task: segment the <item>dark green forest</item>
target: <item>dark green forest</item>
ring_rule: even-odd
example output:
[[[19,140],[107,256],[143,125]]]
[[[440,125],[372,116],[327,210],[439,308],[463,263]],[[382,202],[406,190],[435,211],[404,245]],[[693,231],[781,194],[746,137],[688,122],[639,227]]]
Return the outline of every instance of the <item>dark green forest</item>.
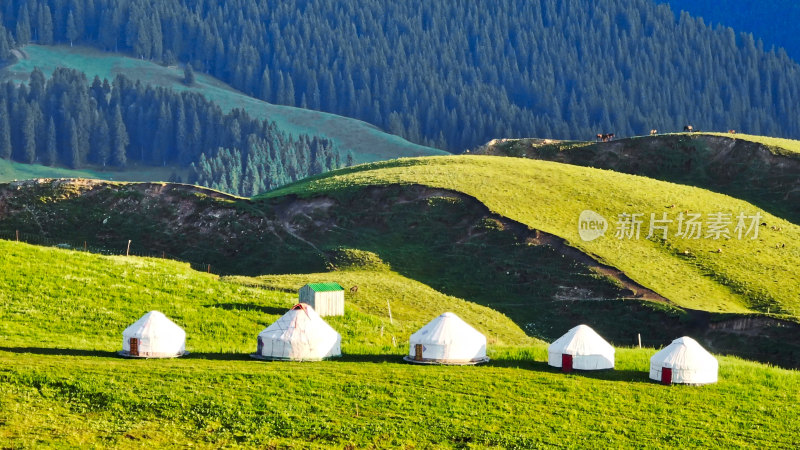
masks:
[[[683,13],[677,20],[668,6],[648,0],[485,0],[458,2],[438,0],[391,2],[372,0],[289,0],[277,2],[247,0],[6,0],[0,12],[6,31],[0,31],[0,51],[29,42],[82,44],[167,63],[190,62],[196,71],[206,72],[249,94],[274,103],[301,106],[362,119],[416,142],[456,151],[475,146],[495,137],[530,136],[587,139],[604,130],[620,136],[643,134],[654,128],[664,131],[680,130],[686,123],[702,130],[733,128],[750,133],[800,138],[800,67],[783,53],[765,51],[761,43],[727,28],[713,28]]]
[[[684,10],[697,17],[702,17],[706,24],[719,24],[733,28],[741,32],[751,33],[758,39],[762,39],[767,47],[783,47],[788,55],[796,61],[800,61],[800,37],[798,37],[798,25],[800,21],[800,2],[783,0],[658,0],[663,3],[669,3],[673,10],[679,12]]]
[[[103,167],[123,168],[132,163],[148,166],[176,166],[190,169],[187,181],[242,195],[253,195],[302,178],[353,163],[351,154],[343,156],[328,140],[302,135],[296,138],[279,131],[274,123],[251,118],[239,109],[225,115],[219,107],[198,94],[151,87],[119,76],[112,82],[95,78],[91,84],[81,72],[58,68],[48,81],[40,70],[32,71],[29,86],[8,82],[0,87],[0,157],[21,162],[82,168],[88,165]]]

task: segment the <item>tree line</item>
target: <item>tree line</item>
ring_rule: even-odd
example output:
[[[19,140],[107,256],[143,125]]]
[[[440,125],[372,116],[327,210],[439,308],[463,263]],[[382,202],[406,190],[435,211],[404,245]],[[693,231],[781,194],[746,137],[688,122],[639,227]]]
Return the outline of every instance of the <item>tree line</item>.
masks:
[[[669,3],[675,12],[684,10],[697,17],[702,17],[705,23],[712,25],[719,24],[733,28],[741,32],[751,33],[762,39],[767,46],[783,47],[790,57],[796,61],[800,61],[800,41],[797,37],[797,25],[800,21],[800,2],[788,2],[784,0],[760,0],[756,2],[749,0],[671,0],[667,1],[659,0],[663,3]]]
[[[605,130],[620,135],[646,134],[650,129],[677,130],[689,122],[702,129],[735,129],[761,134],[800,138],[800,67],[782,52],[767,51],[752,36],[709,25],[684,13],[676,19],[669,6],[648,0],[482,0],[471,1],[415,0],[388,3],[378,0],[225,0],[6,0],[0,10],[0,54],[28,42],[88,45],[167,63],[181,61],[223,80],[246,93],[274,103],[306,107],[362,119],[416,142],[452,150],[474,147],[492,138],[532,136],[585,139]]]
[[[353,163],[352,154],[343,155],[329,140],[305,135],[293,137],[279,130],[273,122],[251,118],[240,109],[225,113],[215,104],[196,93],[182,92],[146,85],[118,75],[112,83],[95,77],[90,84],[83,73],[59,67],[48,80],[39,68],[32,71],[28,85],[8,81],[0,87],[0,158],[47,165],[62,165],[75,169],[91,166],[122,169],[131,164],[150,166],[175,166],[189,169],[189,181],[241,195],[253,195],[302,178]]]

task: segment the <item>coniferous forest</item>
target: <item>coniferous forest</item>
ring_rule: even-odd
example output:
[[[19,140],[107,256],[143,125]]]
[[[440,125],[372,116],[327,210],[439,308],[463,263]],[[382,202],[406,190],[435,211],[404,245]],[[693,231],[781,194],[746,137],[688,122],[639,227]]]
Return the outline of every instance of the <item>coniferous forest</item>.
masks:
[[[704,18],[705,23],[713,25],[718,24],[730,27],[742,32],[752,33],[762,39],[766,47],[783,47],[788,55],[796,61],[800,61],[800,38],[798,38],[796,26],[800,21],[800,1],[773,0],[659,0],[663,3],[667,3],[677,12],[684,10],[695,16]]]
[[[302,135],[296,138],[285,134],[276,128],[274,123],[253,119],[238,109],[225,115],[219,107],[198,94],[151,87],[119,76],[112,83],[95,78],[91,84],[81,72],[58,68],[48,81],[39,69],[32,72],[28,86],[8,82],[0,88],[0,157],[26,163],[57,164],[77,169],[90,165],[102,167],[124,168],[130,164],[150,166],[175,166],[189,168],[189,181],[237,194],[253,195],[293,181],[352,163],[352,155],[342,155],[328,140]]]
[[[362,119],[416,142],[456,151],[478,145],[491,138],[529,136],[587,139],[604,130],[620,136],[642,134],[652,129],[676,130],[691,122],[697,129],[737,129],[751,133],[800,138],[800,67],[784,53],[765,51],[761,42],[727,28],[713,28],[685,13],[676,18],[668,6],[648,0],[487,0],[460,2],[437,0],[390,2],[375,0],[289,0],[277,2],[247,0],[6,0],[1,11],[0,56],[8,56],[8,48],[30,42],[80,44],[166,63],[189,62],[195,70],[212,74],[248,94],[274,103],[307,107]]]

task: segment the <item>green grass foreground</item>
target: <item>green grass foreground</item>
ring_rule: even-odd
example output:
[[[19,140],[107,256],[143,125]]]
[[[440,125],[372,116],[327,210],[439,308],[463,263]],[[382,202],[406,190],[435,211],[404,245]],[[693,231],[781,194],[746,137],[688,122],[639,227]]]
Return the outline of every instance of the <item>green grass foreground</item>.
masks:
[[[373,185],[402,184],[418,184],[462,192],[475,198],[496,213],[529,226],[564,238],[572,245],[623,271],[635,281],[650,288],[682,307],[718,312],[779,312],[800,318],[800,280],[797,276],[797,268],[800,264],[800,227],[764,212],[750,203],[706,190],[609,171],[536,160],[483,156],[453,156],[395,160],[336,171],[270,192],[261,198],[295,194],[305,196],[325,194],[333,195],[351,188]],[[757,240],[748,237],[716,240],[710,238],[692,239],[676,238],[677,224],[672,222],[668,240],[646,239],[650,213],[660,219],[665,212],[673,220],[683,211],[702,214],[702,221],[711,213],[748,214],[762,213]],[[582,210],[593,210],[606,218],[609,227],[604,237],[586,243],[578,237],[578,219]],[[618,217],[622,213],[643,213],[644,224],[638,239],[616,239],[615,234]]]
[[[443,294],[377,266],[313,275],[222,278],[191,270],[187,265],[166,260],[102,256],[0,241],[0,412],[0,447],[112,447],[126,448],[247,446],[292,448],[349,447],[461,448],[558,446],[587,447],[797,447],[800,422],[796,406],[800,400],[800,373],[720,356],[720,383],[702,387],[678,386],[665,387],[647,380],[649,358],[656,349],[617,349],[617,370],[564,375],[546,365],[546,344],[528,338],[503,315]],[[347,298],[347,316],[328,320],[343,336],[343,358],[315,363],[267,363],[248,359],[257,332],[277,318],[295,301],[294,289],[309,280],[372,284]],[[476,367],[417,366],[401,363],[409,334],[442,310],[453,310],[490,336],[491,363]],[[190,356],[175,360],[128,360],[116,357],[123,329],[149,309],[160,309],[187,330]],[[383,306],[388,298],[392,306],[392,322]]]

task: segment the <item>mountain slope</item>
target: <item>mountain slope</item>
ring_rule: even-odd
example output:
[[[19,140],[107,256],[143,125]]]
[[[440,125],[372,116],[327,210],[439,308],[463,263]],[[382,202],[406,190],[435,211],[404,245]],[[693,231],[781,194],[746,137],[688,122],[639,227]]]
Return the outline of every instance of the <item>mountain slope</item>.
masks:
[[[738,32],[752,33],[756,39],[763,41],[765,47],[782,47],[796,61],[800,61],[800,43],[795,36],[796,24],[800,19],[800,4],[781,0],[762,0],[758,2],[752,2],[748,0],[668,0],[669,4],[675,12],[686,11],[696,17],[701,17],[709,26],[718,24],[732,28]]]
[[[679,130],[689,122],[702,129],[726,130],[732,128],[776,136],[800,138],[800,65],[783,54],[765,51],[751,37],[726,28],[714,28],[686,14],[677,20],[669,6],[646,0],[513,0],[465,2],[414,0],[392,5],[378,0],[285,0],[280,6],[249,0],[227,0],[223,6],[203,0],[125,1],[111,0],[70,0],[75,28],[67,28],[68,12],[62,0],[7,0],[0,35],[10,34],[21,45],[40,38],[44,43],[81,44],[105,50],[121,50],[134,57],[168,62],[190,62],[197,71],[211,74],[243,92],[278,104],[303,105],[365,120],[411,140],[456,150],[471,148],[497,136],[536,136],[585,139],[603,131],[629,136],[646,133],[649,129]],[[39,18],[50,12],[50,24]]]
[[[745,200],[796,224],[800,224],[800,141],[789,140],[739,134],[707,133],[692,133],[641,137],[604,142],[570,142],[535,139],[504,139],[494,140],[471,152],[477,154],[523,157],[606,169],[704,188]]]
[[[196,74],[196,84],[190,88],[183,83],[183,70],[178,67],[164,67],[151,62],[80,47],[27,45],[22,49],[24,57],[0,70],[0,79],[27,82],[32,70],[37,67],[48,76],[58,67],[65,67],[85,73],[90,80],[95,76],[112,81],[119,74],[146,84],[164,87],[178,91],[186,90],[199,93],[228,112],[236,108],[245,110],[251,117],[275,122],[281,131],[295,135],[304,134],[330,139],[343,152],[352,151],[356,162],[369,162],[405,156],[419,156],[447,154],[443,151],[413,144],[397,136],[380,131],[375,127],[360,121],[322,112],[286,106],[275,105],[244,95],[212,77],[200,74]],[[141,181],[157,181],[150,179],[145,179]]]
[[[343,170],[268,193],[268,198],[291,194],[318,195],[358,186],[413,183],[458,191],[474,197],[493,211],[534,228],[563,237],[576,247],[623,271],[636,281],[650,288],[679,305],[712,311],[781,310],[797,314],[800,285],[795,269],[800,262],[800,227],[765,213],[761,220],[772,227],[755,225],[760,230],[757,238],[723,240],[707,239],[645,239],[647,228],[638,239],[616,239],[612,233],[619,214],[668,214],[675,220],[678,212],[683,211],[705,215],[718,213],[755,215],[759,208],[743,201],[697,189],[618,173],[542,161],[472,156],[404,160],[363,166],[350,170]],[[577,223],[581,212],[588,208],[608,218],[610,230],[605,238],[587,242],[578,239]]]

